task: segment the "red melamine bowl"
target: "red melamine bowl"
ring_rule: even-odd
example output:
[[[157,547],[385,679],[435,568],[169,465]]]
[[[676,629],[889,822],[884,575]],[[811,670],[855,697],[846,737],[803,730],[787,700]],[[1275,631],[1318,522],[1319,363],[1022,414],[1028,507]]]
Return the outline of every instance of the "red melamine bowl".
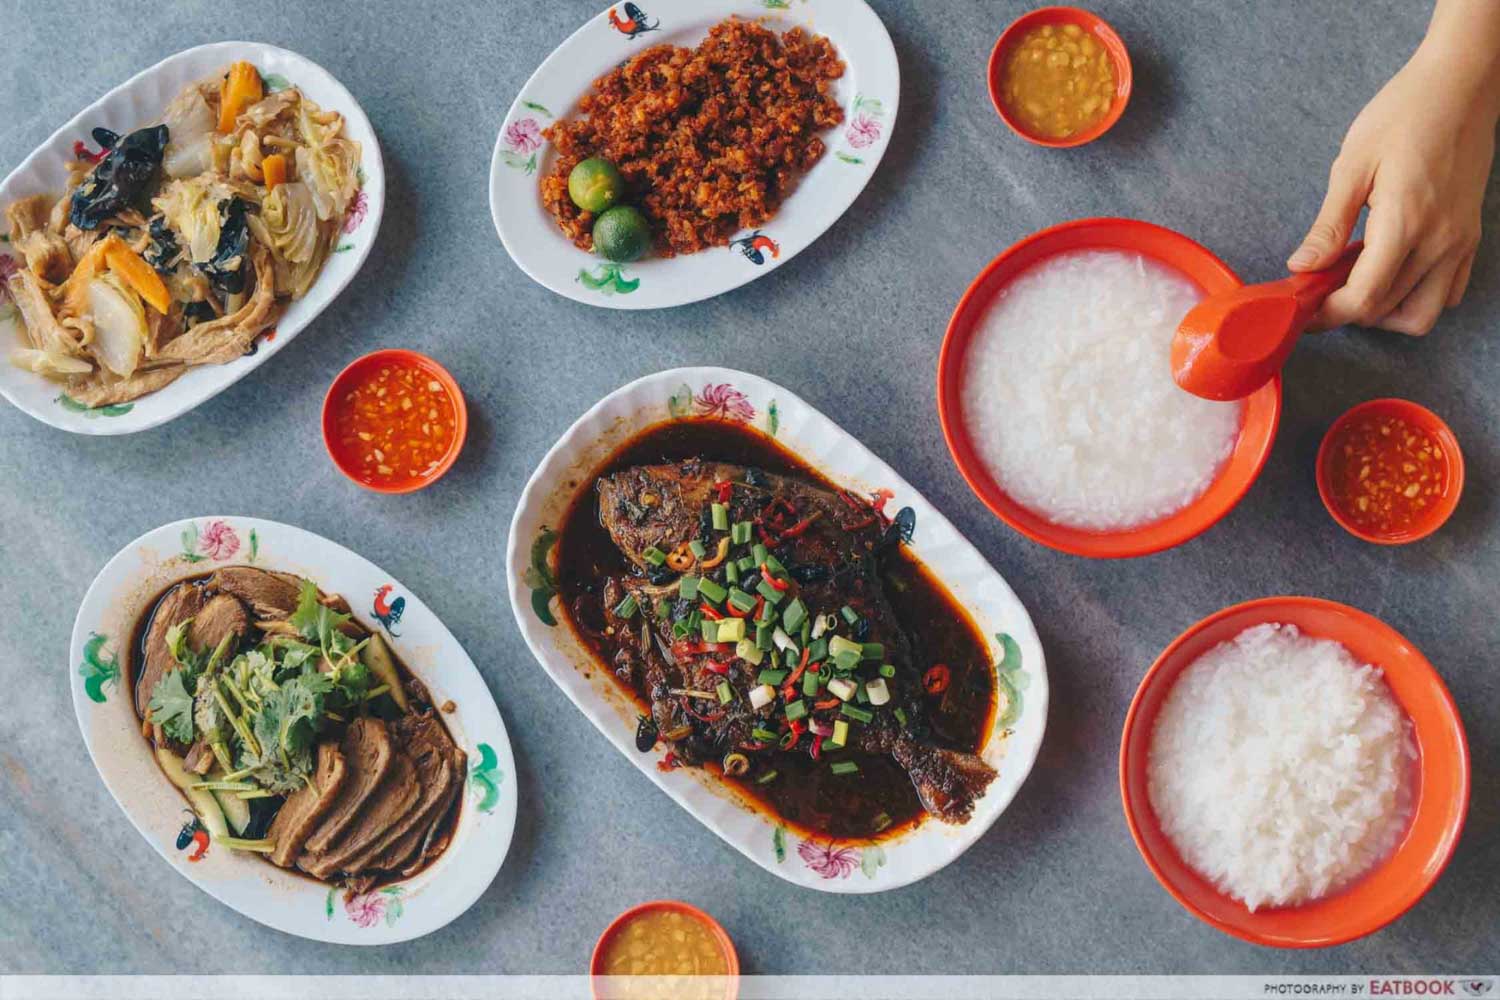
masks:
[[[1020,17],[1004,30],[994,46],[988,64],[988,86],[991,100],[1003,121],[1019,136],[1037,145],[1052,148],[1068,148],[1087,144],[1107,132],[1122,116],[1133,89],[1133,73],[1128,51],[1119,36],[1107,22],[1091,12],[1077,7],[1055,6],[1034,10]],[[1003,71],[1011,50],[1031,29],[1049,25],[1075,24],[1101,44],[1112,60],[1116,79],[1115,93],[1109,112],[1089,129],[1061,139],[1045,137],[1030,131],[1019,118],[1011,113],[1001,93]]]
[[[1426,538],[1440,528],[1456,509],[1464,485],[1465,471],[1464,460],[1456,436],[1445,422],[1428,408],[1404,399],[1386,398],[1367,401],[1348,410],[1332,424],[1322,440],[1316,459],[1316,482],[1322,502],[1332,518],[1349,533],[1367,542],[1385,545],[1400,545]],[[1405,531],[1378,535],[1359,527],[1349,520],[1334,498],[1330,467],[1332,442],[1340,430],[1352,420],[1370,414],[1382,414],[1401,418],[1427,432],[1443,450],[1443,463],[1446,471],[1444,492],[1417,524]]]
[[[384,349],[360,357],[343,369],[329,387],[322,406],[321,423],[323,441],[330,458],[341,472],[363,488],[383,494],[402,494],[417,491],[437,481],[452,467],[465,442],[468,421],[466,403],[457,382],[443,366],[425,355],[405,349]],[[393,364],[418,368],[438,382],[452,401],[455,412],[455,437],[447,452],[432,470],[424,474],[381,484],[371,484],[360,479],[353,457],[346,454],[335,439],[335,416],[336,402],[344,397],[358,380],[382,364]]]
[[[628,909],[615,918],[599,938],[591,956],[590,977],[602,977],[605,947],[627,922],[636,917],[653,912],[675,912],[688,916],[707,927],[717,942],[725,958],[726,966],[724,1000],[734,1000],[738,997],[740,968],[736,951],[728,934],[716,920],[701,909],[680,901],[672,900],[654,900]],[[591,982],[591,991],[596,1000],[601,1000],[600,984]]]
[[[1169,266],[1196,284],[1207,295],[1240,287],[1240,278],[1214,254],[1184,235],[1150,223],[1130,219],[1098,218],[1067,222],[1028,236],[999,255],[976,277],[958,303],[946,331],[938,368],[938,406],[945,438],[960,472],[985,505],[1011,527],[1033,540],[1067,553],[1097,558],[1135,557],[1160,551],[1194,538],[1224,517],[1247,492],[1271,451],[1282,407],[1280,374],[1244,401],[1239,436],[1231,454],[1208,489],[1187,507],[1159,521],[1118,531],[1097,531],[1058,525],[1014,500],[1002,490],[980,459],[969,435],[961,401],[965,356],[979,322],[999,291],[1025,270],[1055,254],[1085,250],[1113,250],[1137,253]]]
[[[1132,701],[1122,732],[1119,767],[1121,792],[1127,824],[1143,859],[1168,893],[1192,914],[1221,931],[1258,944],[1292,948],[1333,946],[1370,934],[1400,917],[1430,889],[1452,856],[1465,822],[1470,790],[1470,764],[1464,728],[1451,694],[1428,660],[1400,633],[1367,613],[1339,603],[1306,597],[1273,597],[1229,607],[1198,622],[1172,642],[1146,673]],[[1295,907],[1252,911],[1220,891],[1182,861],[1159,824],[1149,802],[1147,764],[1152,729],[1164,699],[1181,672],[1211,648],[1253,626],[1267,623],[1294,624],[1303,634],[1338,641],[1360,662],[1380,667],[1390,691],[1412,725],[1419,754],[1414,811],[1408,829],[1393,853],[1365,876],[1334,895]]]

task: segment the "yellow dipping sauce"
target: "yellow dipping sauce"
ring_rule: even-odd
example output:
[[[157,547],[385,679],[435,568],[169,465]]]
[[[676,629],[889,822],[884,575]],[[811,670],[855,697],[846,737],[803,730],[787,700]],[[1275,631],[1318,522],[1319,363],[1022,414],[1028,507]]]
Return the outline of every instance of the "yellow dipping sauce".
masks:
[[[655,977],[722,977],[728,975],[728,962],[717,938],[711,929],[699,920],[684,913],[667,910],[650,910],[631,918],[617,930],[606,944],[599,973],[606,976],[648,976],[653,978],[642,981],[642,991],[632,991],[628,982],[616,981],[611,984],[611,996],[639,998],[668,996],[675,1000],[720,1000],[726,994],[726,980],[678,980]]]
[[[1002,73],[1002,100],[1028,131],[1047,139],[1064,139],[1085,130],[1104,118],[1113,103],[1116,83],[1113,61],[1103,45],[1076,24],[1046,25],[1030,30],[1013,46]]]

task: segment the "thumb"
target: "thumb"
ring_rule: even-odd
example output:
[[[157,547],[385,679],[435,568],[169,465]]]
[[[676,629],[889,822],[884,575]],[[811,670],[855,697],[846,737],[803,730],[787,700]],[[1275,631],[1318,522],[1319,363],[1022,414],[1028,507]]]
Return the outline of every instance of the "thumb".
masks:
[[[1337,160],[1330,172],[1329,186],[1318,215],[1298,249],[1289,258],[1287,265],[1291,271],[1309,271],[1322,269],[1332,264],[1345,247],[1371,188],[1367,173],[1342,166]]]

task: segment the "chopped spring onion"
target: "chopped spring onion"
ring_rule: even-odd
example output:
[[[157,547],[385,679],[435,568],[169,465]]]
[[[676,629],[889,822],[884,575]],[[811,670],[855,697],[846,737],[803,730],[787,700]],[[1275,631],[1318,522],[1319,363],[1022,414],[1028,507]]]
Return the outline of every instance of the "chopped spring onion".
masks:
[[[795,648],[790,648],[784,651],[783,658],[786,665],[789,669],[795,668],[800,661],[800,655]]]
[[[870,704],[877,706],[885,705],[889,702],[891,697],[889,689],[884,678],[877,678],[866,683],[865,688]]]
[[[762,607],[756,619],[757,624],[764,625],[771,625],[775,622],[776,616],[774,605],[767,601]]]
[[[666,553],[655,546],[649,546],[642,554],[644,559],[653,566],[662,566],[666,561]]]
[[[688,621],[680,620],[673,623],[672,632],[674,640],[685,639],[692,631],[692,627]]]
[[[865,643],[862,647],[862,658],[865,660],[881,660],[884,656],[885,649],[883,643]]]
[[[711,504],[711,510],[712,526],[714,530],[725,531],[729,530],[730,526],[728,515],[728,507],[724,504],[716,502]]]
[[[231,837],[219,837],[215,839],[219,845],[233,850],[247,851],[261,853],[271,853],[275,848],[275,841],[269,839],[253,840]]]
[[[727,581],[731,584],[740,582],[740,571],[737,563],[730,561],[725,563],[725,576]]]
[[[754,640],[747,637],[738,640],[736,647],[736,656],[754,666],[759,666],[764,658],[765,654],[756,644]]]
[[[782,591],[778,590],[763,579],[756,585],[756,590],[761,596],[765,598],[768,607],[774,606],[780,602],[784,595]]]
[[[785,651],[790,650],[795,652],[797,648],[785,631],[778,627],[773,630],[773,642],[777,649]]]
[[[833,733],[828,742],[829,747],[843,747],[847,745],[849,732],[849,723],[842,719],[834,721]]]
[[[654,609],[656,617],[660,620],[665,620],[669,618],[671,614],[671,602],[663,598],[657,601]]]
[[[722,759],[722,767],[726,776],[735,777],[744,775],[749,770],[749,759],[744,754],[737,752],[731,752]]]
[[[727,592],[723,586],[709,578],[705,577],[699,580],[697,587],[698,594],[710,601],[717,604],[725,599]]]
[[[745,638],[746,629],[744,619],[729,617],[716,622],[717,630],[717,641],[721,643],[736,643]]]
[[[763,561],[774,576],[784,579],[788,575],[786,569],[773,554],[768,552],[766,557]]]
[[[819,674],[809,671],[804,674],[802,682],[802,690],[805,697],[815,697],[819,688]]]
[[[903,708],[897,707],[893,712],[899,724],[904,728],[907,724],[907,717]]]
[[[847,623],[854,626],[859,620],[859,616],[851,607],[846,605],[842,608],[840,613]]]
[[[785,710],[785,716],[790,721],[795,721],[804,717],[808,714],[808,709],[805,703],[799,699],[786,705]]]
[[[689,549],[697,559],[702,559],[707,555],[707,550],[704,544],[699,539],[694,539],[689,542]]]
[[[766,562],[769,555],[769,551],[763,543],[755,543],[752,547],[752,554],[751,558],[754,565],[759,565]]]
[[[760,742],[777,743],[780,738],[780,734],[776,732],[757,726],[752,729],[751,735],[753,739]]]
[[[770,625],[766,624],[757,624],[755,638],[756,646],[762,650],[769,650],[773,648],[772,629]]]
[[[839,761],[831,764],[830,767],[831,772],[836,775],[843,775],[856,773],[860,770],[856,762],[850,761]]]
[[[879,675],[883,678],[893,678],[896,673],[896,668],[891,664],[884,664],[879,667]]]
[[[829,692],[843,701],[847,702],[856,695],[857,686],[854,681],[844,678],[837,678],[830,681],[828,686]]]
[[[737,564],[742,574],[754,571],[758,565],[751,557],[746,556],[740,559]]]
[[[748,521],[735,522],[731,529],[731,541],[735,544],[751,544],[753,524]]]
[[[719,640],[719,620],[703,619],[700,624],[700,631],[703,641],[716,644]]]
[[[860,705],[869,704],[869,699],[865,683],[861,682],[857,687],[856,700]]]
[[[837,621],[834,615],[821,614],[816,617],[813,625],[811,635],[813,639],[818,639],[831,629],[836,627]]]
[[[813,663],[819,662],[825,659],[828,653],[828,645],[826,640],[818,639],[812,642],[809,646],[809,661]]]
[[[776,698],[775,688],[768,684],[761,684],[749,691],[749,701],[752,709],[759,710],[771,704]]]
[[[720,681],[716,688],[716,694],[721,704],[727,704],[733,700],[733,691],[731,685],[726,681]]]
[[[829,653],[836,658],[845,652],[852,652],[858,655],[863,656],[863,649],[862,645],[843,636],[835,635],[829,640],[828,647]]]
[[[638,604],[633,594],[629,594],[615,607],[614,612],[616,616],[623,618],[628,619],[634,616],[638,609]]]
[[[835,667],[844,672],[852,671],[860,663],[860,657],[858,653],[845,650],[834,657]]]
[[[773,686],[778,686],[787,678],[787,672],[779,669],[762,669],[757,676],[757,683],[762,684],[767,684]]]
[[[874,818],[873,823],[875,832],[881,832],[890,827],[893,821],[888,813],[881,812]]]
[[[768,784],[777,778],[778,774],[776,770],[772,769],[757,777],[754,783],[757,785],[764,785]]]
[[[753,610],[757,603],[755,598],[740,589],[732,587],[727,591],[728,603],[739,610],[747,612]]]
[[[782,617],[783,624],[787,630],[796,630],[807,620],[808,612],[806,605],[798,598],[794,598],[784,611]]]
[[[680,597],[688,600],[692,600],[696,598],[698,594],[700,582],[700,578],[696,576],[684,576],[679,579],[678,589]]]
[[[840,714],[854,720],[864,723],[869,723],[873,718],[873,713],[865,709],[859,708],[846,702],[846,703],[840,706]]]

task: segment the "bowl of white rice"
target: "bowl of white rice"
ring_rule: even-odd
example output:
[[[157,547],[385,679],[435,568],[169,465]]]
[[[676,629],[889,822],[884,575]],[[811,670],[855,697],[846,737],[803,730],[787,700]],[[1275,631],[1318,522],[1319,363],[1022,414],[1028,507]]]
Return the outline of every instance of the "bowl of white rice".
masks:
[[[1362,611],[1335,602],[1303,597],[1278,597],[1236,605],[1197,623],[1169,646],[1144,677],[1127,715],[1121,746],[1120,774],[1125,813],[1132,835],[1151,872],[1180,904],[1213,927],[1249,941],[1281,948],[1337,945],[1371,933],[1401,916],[1432,886],[1456,847],[1467,810],[1470,777],[1466,738],[1453,699],[1432,665],[1398,631]]]
[[[1204,247],[1173,231],[1132,219],[1088,219],[1058,225],[1022,240],[996,258],[973,282],[949,321],[939,366],[939,408],[948,445],[964,477],[989,508],[1022,534],[1059,550],[1095,558],[1145,555],[1182,543],[1216,523],[1244,496],[1269,454],[1280,413],[1281,387],[1279,377],[1242,402],[1205,401],[1178,388],[1170,373],[1170,345],[1179,321],[1203,296],[1240,286],[1236,274]]]

